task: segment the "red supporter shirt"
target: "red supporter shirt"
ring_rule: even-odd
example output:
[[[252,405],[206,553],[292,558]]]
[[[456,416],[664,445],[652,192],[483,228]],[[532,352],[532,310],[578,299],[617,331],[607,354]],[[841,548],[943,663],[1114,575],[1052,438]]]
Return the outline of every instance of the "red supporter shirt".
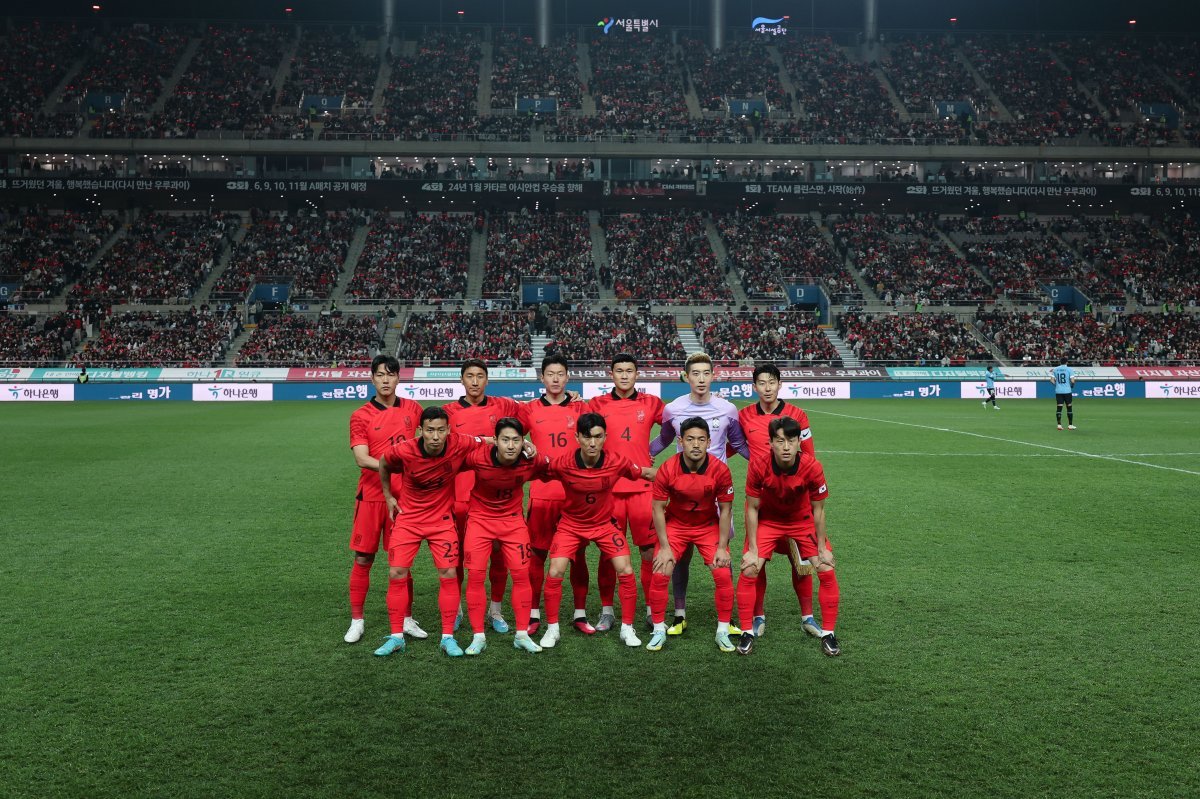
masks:
[[[352,414],[350,422],[350,448],[367,444],[370,457],[377,458],[393,444],[402,443],[415,437],[422,408],[419,404],[410,399],[397,397],[394,405],[390,409],[373,399]],[[378,471],[363,468],[360,475],[357,498],[364,501],[384,502]],[[398,475],[393,475],[391,487],[394,495],[400,496],[401,482]]]
[[[443,408],[450,417],[450,428],[452,432],[473,436],[494,436],[496,422],[505,417],[517,418],[521,404],[506,397],[491,397],[486,395],[478,405],[471,405],[465,397],[460,397],[457,401],[445,404]],[[456,479],[455,502],[465,503],[469,501],[476,473],[470,471],[461,471]]]
[[[524,483],[544,478],[548,474],[549,458],[540,454],[532,459],[521,456],[515,465],[508,466],[499,464],[494,446],[473,450],[468,456],[464,468],[471,471],[475,476],[468,512],[471,518],[521,516],[524,496]]]
[[[758,403],[744,407],[738,413],[739,421],[750,448],[751,460],[771,453],[768,427],[773,420],[786,416],[796,419],[801,429],[801,451],[815,458],[815,447],[813,443],[808,417],[804,410],[779,398],[775,407],[770,413],[764,413]]]
[[[577,448],[574,452],[554,458],[549,466],[550,475],[561,480],[565,490],[565,501],[560,523],[579,528],[590,529],[602,524],[611,524],[615,504],[612,489],[621,477],[632,479],[641,475],[641,467],[618,453],[603,450],[599,460],[594,467],[586,467],[583,462],[581,451]]]
[[[690,471],[681,453],[671,457],[660,466],[653,484],[652,500],[667,501],[666,518],[668,525],[689,530],[716,528],[719,523],[715,502],[731,503],[735,497],[731,473],[727,465],[719,459],[706,453],[704,462],[697,471]]]
[[[630,398],[620,398],[614,388],[611,392],[592,398],[588,404],[590,410],[603,416],[606,420],[608,436],[605,447],[606,451],[621,454],[633,462],[651,464],[650,446],[654,425],[662,423],[664,403],[660,398],[643,392],[635,392]],[[630,480],[621,478],[614,489],[617,494],[643,493],[650,490],[650,484],[643,480]]]
[[[747,497],[760,499],[759,521],[787,527],[801,527],[805,532],[816,529],[812,520],[812,502],[828,499],[828,491],[822,467],[819,460],[802,452],[791,471],[781,471],[771,454],[751,460],[748,471],[746,485]]]
[[[402,489],[398,499],[402,515],[396,516],[396,521],[408,527],[443,526],[448,521],[452,522],[452,509],[454,498],[454,477],[463,466],[470,452],[475,449],[488,450],[487,445],[475,437],[449,434],[442,454],[435,456],[426,455],[422,439],[416,438],[390,447],[384,454],[391,469],[401,472]]]
[[[577,450],[576,427],[579,416],[589,411],[587,403],[571,400],[568,395],[561,404],[551,404],[544,396],[521,405],[519,417],[538,453],[549,456],[552,460],[560,456]],[[530,498],[541,500],[561,500],[565,497],[561,483],[556,480],[549,482],[534,482],[530,488]]]

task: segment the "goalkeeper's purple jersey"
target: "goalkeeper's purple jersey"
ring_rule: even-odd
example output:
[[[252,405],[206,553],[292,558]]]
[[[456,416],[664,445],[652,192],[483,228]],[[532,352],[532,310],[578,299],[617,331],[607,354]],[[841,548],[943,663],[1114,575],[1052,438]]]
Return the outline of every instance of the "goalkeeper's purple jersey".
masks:
[[[708,423],[710,430],[710,444],[707,452],[723,461],[727,461],[727,444],[748,459],[750,450],[739,421],[736,407],[726,399],[713,395],[704,403],[694,403],[689,393],[670,402],[664,407],[660,435],[651,443],[651,455],[659,455],[679,434],[679,429],[683,422],[692,417],[701,417]]]

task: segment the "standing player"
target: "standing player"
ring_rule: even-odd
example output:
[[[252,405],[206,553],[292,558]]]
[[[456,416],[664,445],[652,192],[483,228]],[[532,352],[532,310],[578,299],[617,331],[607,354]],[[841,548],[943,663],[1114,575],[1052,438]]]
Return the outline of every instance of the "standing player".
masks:
[[[738,418],[737,409],[728,400],[711,394],[711,384],[714,376],[712,360],[706,353],[698,352],[688,356],[682,377],[690,386],[691,392],[665,405],[660,436],[651,443],[651,456],[657,456],[677,437],[682,422],[692,417],[702,418],[708,423],[710,431],[709,453],[724,462],[727,456],[727,443],[735,451],[749,458],[749,450]],[[667,634],[680,635],[686,628],[686,595],[691,554],[693,548],[689,546],[679,559],[673,572],[674,620]]]
[[[743,631],[737,647],[740,654],[749,654],[753,649],[755,638],[751,613],[765,563],[787,538],[796,540],[802,556],[813,560],[820,581],[819,596],[822,614],[821,646],[825,655],[839,656],[840,648],[834,635],[839,601],[839,592],[832,552],[827,541],[824,503],[828,491],[821,463],[801,451],[801,427],[794,418],[782,417],[772,421],[768,428],[772,454],[753,459],[748,470],[746,489],[746,540],[741,566],[742,575],[737,591],[739,615]]]
[[[549,459],[543,455],[535,459],[522,456],[525,429],[516,418],[501,418],[494,426],[495,443],[494,447],[474,450],[468,455],[464,468],[472,471],[475,476],[471,494],[464,549],[467,573],[467,607],[475,638],[466,650],[466,655],[479,655],[486,647],[484,628],[484,572],[489,556],[496,562],[498,547],[513,577],[512,602],[517,630],[513,647],[533,653],[542,651],[528,635],[531,598],[528,563],[531,552],[529,533],[522,512],[524,483],[534,479],[544,479],[548,472]],[[496,598],[493,592],[493,614]]]
[[[787,417],[795,419],[800,427],[800,444],[802,452],[815,459],[815,448],[808,418],[804,410],[780,398],[781,373],[774,363],[765,363],[754,367],[753,384],[759,400],[754,404],[739,410],[739,419],[749,447],[751,460],[768,455],[771,451],[769,425],[776,419]],[[813,569],[807,560],[801,557],[796,543],[789,538],[784,550],[790,562],[792,585],[800,603],[803,629],[811,635],[818,636],[821,629],[814,619],[813,592]],[[755,598],[753,633],[760,638],[765,633],[765,598],[767,581],[764,569],[759,582],[759,592]]]
[[[990,400],[993,409],[999,410],[996,401],[995,379],[996,377],[994,366],[990,365],[986,367],[985,382],[985,387],[987,394],[987,398],[981,403],[985,408]]]
[[[1061,364],[1051,369],[1051,379],[1055,388],[1056,413],[1057,429],[1062,430],[1062,415],[1063,405],[1066,405],[1068,417],[1068,429],[1073,430],[1077,429],[1073,423],[1073,387],[1076,381],[1073,371],[1064,356]]]
[[[574,450],[577,419],[587,411],[587,405],[566,393],[569,371],[568,361],[560,354],[550,354],[543,359],[540,372],[545,391],[543,396],[520,406],[518,417],[538,452],[553,459]],[[561,482],[554,480],[549,482],[533,482],[530,487],[530,500],[527,518],[533,552],[529,564],[531,591],[531,617],[528,633],[533,636],[540,626],[540,606],[546,570],[546,562],[562,511],[565,496]],[[571,579],[574,601],[574,627],[585,634],[595,634],[595,628],[587,621],[586,610],[589,576],[586,559],[574,558],[571,567]]]
[[[650,453],[651,434],[655,424],[661,424],[664,404],[659,397],[637,391],[638,365],[634,355],[623,353],[614,356],[609,367],[614,389],[589,401],[590,410],[603,416],[612,435],[608,438],[607,451],[618,453],[637,463],[654,463]],[[640,578],[648,613],[655,535],[651,511],[650,485],[644,481],[621,478],[614,488],[615,502],[614,518],[619,529],[624,532],[628,529],[629,540],[640,550]],[[602,605],[601,614],[595,628],[599,631],[609,630],[615,621],[613,600],[616,578],[611,561],[603,556],[599,563],[597,579]]]
[[[637,465],[617,453],[605,451],[606,425],[604,418],[597,413],[586,413],[579,417],[576,435],[577,449],[552,460],[549,469],[551,475],[561,480],[564,490],[562,513],[551,547],[549,573],[545,587],[547,628],[540,642],[541,647],[554,647],[560,638],[558,615],[562,591],[562,579],[571,560],[582,561],[587,543],[594,542],[612,561],[617,577],[622,614],[620,640],[628,646],[635,647],[641,644],[633,629],[637,600],[637,588],[626,538],[613,522],[614,499],[613,489],[620,477],[654,479],[656,470]]]
[[[492,397],[487,395],[488,375],[487,366],[482,360],[470,359],[461,364],[460,375],[465,394],[454,402],[443,406],[450,418],[450,431],[473,436],[491,436],[498,421],[503,418],[515,417],[519,411],[520,403],[505,397]],[[508,626],[502,616],[501,605],[508,576],[503,555],[498,544],[493,555],[489,574],[491,585],[491,602],[489,613],[492,628],[499,633],[508,633]],[[475,473],[465,469],[456,477],[454,515],[461,545],[464,540],[468,516],[468,510]],[[463,573],[460,565],[457,575],[461,589]],[[461,622],[461,607],[455,624]]]
[[[371,379],[376,391],[375,397],[352,414],[350,424],[350,446],[360,473],[350,547],[354,554],[349,580],[351,623],[344,637],[347,644],[361,640],[365,629],[364,606],[370,583],[370,571],[381,540],[386,553],[388,533],[391,525],[378,474],[378,456],[392,444],[404,442],[415,436],[422,407],[414,401],[396,396],[399,366],[397,358],[380,354],[372,362]],[[428,636],[411,617],[411,602],[404,610],[403,631],[416,639]],[[397,478],[392,485],[393,494],[399,492],[400,482]],[[407,578],[411,597],[412,575]]]
[[[732,503],[734,492],[730,470],[726,464],[708,453],[710,437],[707,422],[696,416],[682,422],[680,429],[681,453],[664,462],[658,469],[653,486],[653,517],[657,540],[654,558],[651,598],[654,630],[647,648],[652,651],[660,651],[666,640],[665,610],[668,584],[675,561],[689,545],[695,545],[705,563],[712,571],[714,582],[714,600],[718,621],[715,641],[721,651],[732,652],[735,648],[728,637],[733,605],[733,587],[730,566],[729,540]]]
[[[455,573],[461,552],[453,517],[454,479],[472,449],[487,449],[485,440],[449,433],[449,416],[439,406],[422,410],[418,438],[393,445],[379,457],[379,474],[389,513],[394,521],[388,550],[390,583],[387,598],[392,633],[374,653],[381,657],[405,648],[402,608],[408,607],[412,600],[407,577],[422,541],[427,541],[439,576],[439,607],[442,624],[441,649],[454,658],[464,654],[452,635],[460,602],[460,592]],[[401,472],[402,490],[399,499],[389,490],[392,472]]]

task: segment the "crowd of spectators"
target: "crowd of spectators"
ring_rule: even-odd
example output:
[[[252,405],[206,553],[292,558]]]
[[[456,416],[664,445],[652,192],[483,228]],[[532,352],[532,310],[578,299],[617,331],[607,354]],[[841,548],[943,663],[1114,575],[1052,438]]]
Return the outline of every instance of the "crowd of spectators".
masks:
[[[178,214],[155,213],[145,212],[128,227],[124,235],[72,289],[70,295],[73,300],[83,301],[92,300],[108,305],[127,303],[161,303],[188,304],[232,238],[240,222],[236,214],[219,212]]]
[[[1155,62],[1152,50],[1142,42],[1131,37],[1117,39],[1085,36],[1051,40],[1050,47],[1068,67],[1080,83],[1092,91],[1106,110],[1116,119],[1124,115],[1141,116],[1140,104],[1161,104],[1185,107],[1188,100],[1174,88]]]
[[[519,311],[463,312],[439,312],[413,313],[407,318],[396,356],[409,365],[420,365],[428,363],[457,363],[470,358],[479,358],[491,363],[514,366],[529,362],[532,356],[529,322],[525,314]]]
[[[620,36],[600,36],[593,38],[589,51],[593,74],[591,89],[596,105],[599,124],[609,130],[622,131],[686,129],[690,123],[683,80],[670,38],[653,34],[627,33]]]
[[[1006,296],[1014,302],[1033,302],[1044,295],[1042,285],[1068,283],[1079,267],[1073,253],[1050,234],[1034,236],[1011,237],[1001,236],[982,238],[962,244],[962,249],[968,261],[986,275],[993,282],[997,295]]]
[[[1116,365],[1129,346],[1126,333],[1097,320],[1096,316],[1062,309],[1048,313],[1038,312],[1034,313],[995,308],[977,313],[976,326],[997,348],[1001,353],[1015,364],[1036,365],[1061,363],[1065,359],[1074,364]]]
[[[514,109],[518,98],[556,98],[558,110],[576,110],[580,108],[582,91],[577,64],[577,42],[573,33],[556,38],[545,48],[538,46],[531,35],[509,30],[499,30],[496,35],[493,49],[491,79],[491,108],[496,109]]]
[[[972,362],[994,361],[984,345],[960,319],[952,314],[910,314],[873,316],[851,313],[840,317],[838,323],[839,334],[857,357],[874,365],[962,365]]]
[[[53,90],[63,78],[73,63],[86,53],[89,32],[80,29],[74,25],[37,20],[14,24],[0,40],[0,106],[0,137],[68,137],[76,135],[82,124],[82,119],[76,112],[43,114],[43,108]]]
[[[36,302],[56,296],[82,275],[89,261],[118,227],[115,216],[94,212],[52,212],[44,208],[32,207],[24,209],[8,209],[0,214],[0,274],[16,276],[20,288],[11,301]]]
[[[1200,300],[1200,263],[1193,252],[1171,240],[1170,233],[1161,238],[1156,231],[1172,230],[1172,221],[1161,219],[1142,220],[1134,217],[1079,216],[1055,222],[1055,226],[1066,240],[1073,245],[1101,279],[1093,282],[1094,300],[1106,303],[1125,304],[1122,288],[1144,305],[1186,303]]]
[[[373,220],[365,245],[346,293],[348,301],[356,303],[403,300],[427,300],[459,298],[465,294],[470,255],[471,235],[475,220],[471,215],[440,213],[403,214],[398,215],[378,214]]]
[[[281,93],[280,104],[289,107],[298,107],[305,95],[342,96],[345,109],[368,109],[378,75],[379,61],[375,48],[364,40],[351,28],[304,28]]]
[[[981,91],[964,65],[956,58],[953,44],[939,37],[921,34],[889,36],[889,55],[879,64],[908,112],[926,114],[934,112],[934,103],[944,101],[965,101],[971,104],[977,117],[991,111],[991,104],[985,92]]]
[[[85,103],[88,92],[114,93],[125,97],[123,110],[128,113],[143,113],[149,111],[162,92],[165,83],[176,67],[187,44],[188,36],[185,27],[141,24],[107,30],[97,38],[95,47],[81,70],[70,82],[62,95],[65,102],[79,101]],[[93,109],[98,112],[106,109]]]
[[[994,292],[985,279],[937,236],[932,215],[896,215],[864,214],[843,217],[832,225],[835,243],[840,252],[849,255],[862,276],[884,303],[899,306],[913,305],[978,303],[992,301]]]
[[[1114,317],[1110,323],[1115,334],[1127,336],[1129,344],[1122,359],[1138,364],[1171,363],[1181,365],[1200,365],[1200,317],[1186,313],[1161,313],[1157,314],[1136,314]]]
[[[223,364],[225,353],[240,329],[240,317],[234,310],[218,311],[202,306],[177,311],[161,312],[130,312],[113,314],[101,321],[96,335],[86,340],[74,357],[76,363],[94,366],[116,367],[157,366],[201,367]]]
[[[578,212],[521,213],[499,212],[488,219],[488,238],[484,285],[484,293],[515,294],[519,289],[521,277],[527,276],[539,279],[561,278],[562,286],[572,299],[595,299],[598,295],[589,224],[586,216]]]
[[[1138,283],[1142,296],[1152,301],[1143,304],[1157,304],[1165,302],[1194,305],[1200,303],[1200,227],[1191,213],[1177,213],[1154,219],[1153,224],[1168,240],[1170,248],[1166,258],[1162,259],[1154,273],[1141,278]]]
[[[968,216],[944,216],[936,223],[940,229],[951,237],[957,244],[989,236],[1005,236],[1022,237],[1043,235],[1044,231],[1033,217],[1005,216],[974,217]]]
[[[270,213],[252,210],[250,228],[245,238],[236,247],[226,268],[217,279],[213,289],[213,295],[230,294],[245,296],[260,277],[280,277],[291,281],[291,300],[328,298],[336,285],[348,253],[349,245],[357,227],[366,221],[356,212],[296,213],[292,214]]]
[[[401,138],[422,140],[477,129],[479,119],[477,101],[481,47],[477,36],[467,33],[432,32],[418,40],[416,54],[412,56],[396,56],[392,58],[390,82],[384,95],[386,119],[376,123],[376,131]]]
[[[686,36],[680,41],[686,67],[702,110],[710,112],[727,112],[729,99],[765,99],[773,111],[791,112],[792,98],[785,93],[779,78],[779,68],[770,56],[765,41],[760,38],[734,40],[726,43],[720,51],[713,53],[704,41]]]
[[[698,315],[695,319],[695,332],[705,350],[716,360],[749,361],[788,361],[806,365],[833,365],[840,362],[835,348],[818,325],[818,321],[814,313],[803,311],[767,312],[751,314],[726,314]]]
[[[550,340],[545,346],[546,354],[559,353],[572,361],[608,361],[617,354],[634,353],[641,361],[671,361],[677,363],[685,357],[685,351],[679,337],[675,317],[670,314],[658,314],[640,311],[602,310],[550,314]]]
[[[305,366],[367,366],[383,345],[381,331],[383,323],[379,316],[368,314],[347,315],[339,314],[268,314],[262,317],[236,355],[236,365],[266,367]]]
[[[76,310],[45,315],[33,314],[0,313],[0,363],[7,367],[48,366],[66,362],[71,352],[87,337],[83,314]]]
[[[697,212],[647,212],[606,217],[602,220],[606,236],[609,267],[603,270],[601,276],[620,300],[648,300],[676,304],[710,304],[731,302],[733,295],[707,238],[704,221]]]
[[[810,217],[798,215],[787,215],[746,217],[728,214],[713,219],[726,247],[731,266],[736,272],[747,295],[752,299],[783,298],[787,282],[823,282],[832,297],[855,295],[860,293],[842,258],[834,251]]]

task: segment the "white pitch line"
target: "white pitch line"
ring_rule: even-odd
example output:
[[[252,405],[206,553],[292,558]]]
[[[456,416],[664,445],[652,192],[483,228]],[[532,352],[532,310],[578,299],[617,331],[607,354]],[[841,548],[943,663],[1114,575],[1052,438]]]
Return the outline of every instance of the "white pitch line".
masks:
[[[815,410],[810,407],[807,412],[865,421],[869,421],[963,435],[1006,443],[1051,450],[1075,456],[1107,460],[1157,469],[1187,474],[1200,477],[1200,472],[1127,459],[1121,457],[1096,454],[1059,447],[993,436],[972,432],[879,418],[866,417],[821,410]]]
[[[838,450],[823,449],[820,454],[887,456],[969,457],[1026,458],[1062,458],[1077,457],[1075,453],[1067,454],[1035,453],[992,453],[946,452],[941,453],[927,452],[870,451]],[[1110,453],[1096,454],[1096,457],[1112,458],[1123,457],[1158,457],[1181,456],[1200,456],[1200,452],[1146,452],[1142,453]]]

